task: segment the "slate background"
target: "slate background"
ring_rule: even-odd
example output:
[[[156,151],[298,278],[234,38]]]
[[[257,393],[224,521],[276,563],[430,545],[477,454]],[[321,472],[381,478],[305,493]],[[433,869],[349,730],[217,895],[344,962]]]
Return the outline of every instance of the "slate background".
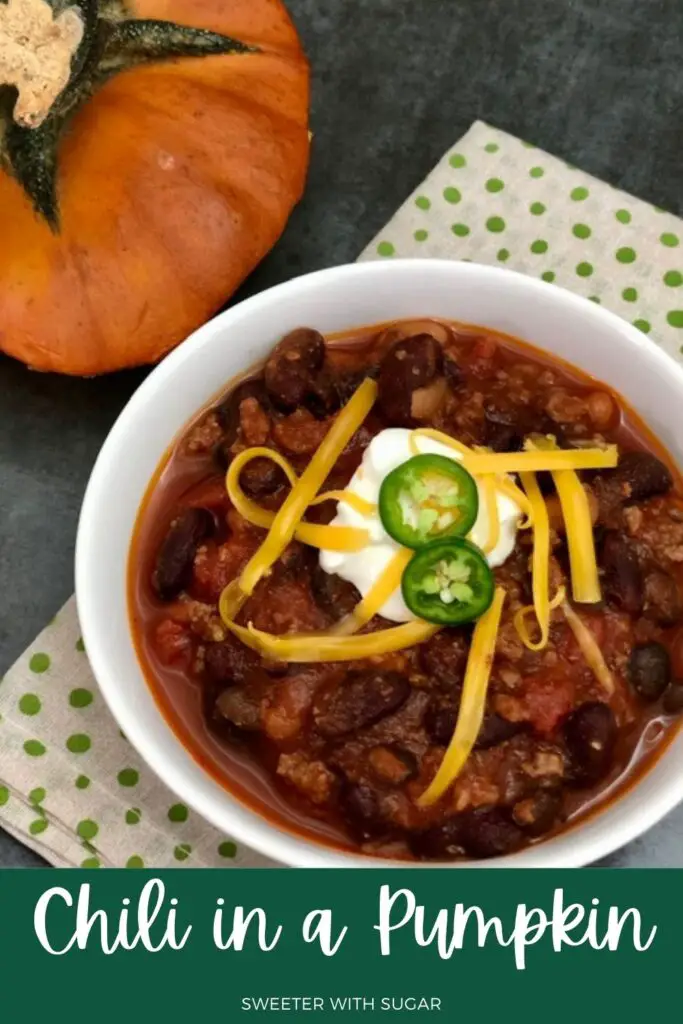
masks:
[[[309,186],[279,245],[244,286],[238,298],[308,271],[352,260],[448,148],[477,117],[519,136],[640,197],[680,215],[682,210],[683,94],[683,0],[288,0],[314,68],[312,124],[315,136]],[[145,373],[137,370],[87,382],[34,374],[7,358],[0,359],[0,674],[11,664],[73,590],[73,551],[78,512],[90,469],[110,425]],[[642,839],[610,858],[607,864],[624,866],[683,866],[683,806]],[[40,859],[0,831],[0,865],[39,865]]]

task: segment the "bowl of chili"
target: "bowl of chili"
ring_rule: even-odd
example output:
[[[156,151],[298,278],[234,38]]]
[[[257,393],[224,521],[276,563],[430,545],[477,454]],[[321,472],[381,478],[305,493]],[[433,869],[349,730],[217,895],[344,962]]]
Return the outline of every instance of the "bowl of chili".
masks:
[[[580,866],[606,855],[652,826],[683,798],[683,743],[676,728],[683,695],[683,634],[679,601],[683,555],[683,441],[677,428],[683,392],[683,371],[642,334],[607,311],[554,286],[501,269],[445,261],[407,260],[343,266],[296,279],[237,305],[202,327],[150,374],[121,414],[98,456],[84,499],[76,551],[76,591],[84,640],[101,690],[125,734],[160,777],[202,816],[225,832],[283,863],[310,867],[403,864]]]

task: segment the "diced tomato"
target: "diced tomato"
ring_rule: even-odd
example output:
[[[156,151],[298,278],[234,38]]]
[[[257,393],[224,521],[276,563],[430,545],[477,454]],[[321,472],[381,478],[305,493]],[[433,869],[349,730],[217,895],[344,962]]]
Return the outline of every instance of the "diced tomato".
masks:
[[[188,628],[184,625],[171,619],[165,619],[156,626],[155,633],[155,646],[160,657],[166,664],[179,664],[185,667],[189,665],[192,653],[193,645],[192,638]]]
[[[551,733],[563,717],[571,711],[574,701],[574,681],[565,675],[552,675],[544,673],[527,678],[524,682],[524,695],[523,699],[527,712],[527,718],[538,732],[544,734]]]

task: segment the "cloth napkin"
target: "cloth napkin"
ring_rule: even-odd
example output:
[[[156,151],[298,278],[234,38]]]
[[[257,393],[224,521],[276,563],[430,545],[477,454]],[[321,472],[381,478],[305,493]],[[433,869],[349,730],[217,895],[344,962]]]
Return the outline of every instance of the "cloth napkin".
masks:
[[[361,255],[362,260],[420,256],[458,259],[507,266],[576,292],[606,306],[635,325],[676,359],[683,359],[683,221],[607,185],[536,148],[478,121],[451,149]],[[55,865],[154,867],[179,866],[268,866],[271,862],[216,831],[182,803],[156,778],[121,733],[108,711],[87,663],[73,597],[3,678],[0,689],[0,824]]]

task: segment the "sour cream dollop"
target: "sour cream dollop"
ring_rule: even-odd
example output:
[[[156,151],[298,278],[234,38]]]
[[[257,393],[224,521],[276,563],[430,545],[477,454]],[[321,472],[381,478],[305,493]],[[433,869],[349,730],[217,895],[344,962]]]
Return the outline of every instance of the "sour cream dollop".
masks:
[[[378,510],[367,517],[341,501],[331,525],[359,527],[367,530],[370,537],[368,545],[358,552],[346,553],[321,549],[319,558],[322,569],[331,574],[336,574],[355,585],[362,597],[366,596],[379,576],[400,547],[384,530]],[[377,505],[382,482],[388,474],[415,454],[411,444],[412,431],[404,428],[390,428],[382,431],[373,439],[366,450],[361,464],[345,489]],[[514,549],[521,510],[512,499],[498,492],[497,499],[500,533],[496,547],[486,556],[489,565],[494,568],[504,563]],[[397,622],[415,621],[416,617],[406,606],[399,587],[383,605],[381,613],[386,619]],[[486,544],[489,534],[489,519],[483,494],[479,487],[479,514],[469,537],[480,548]],[[462,458],[459,453],[438,441],[418,434],[414,437],[419,453],[439,454],[458,461]]]

